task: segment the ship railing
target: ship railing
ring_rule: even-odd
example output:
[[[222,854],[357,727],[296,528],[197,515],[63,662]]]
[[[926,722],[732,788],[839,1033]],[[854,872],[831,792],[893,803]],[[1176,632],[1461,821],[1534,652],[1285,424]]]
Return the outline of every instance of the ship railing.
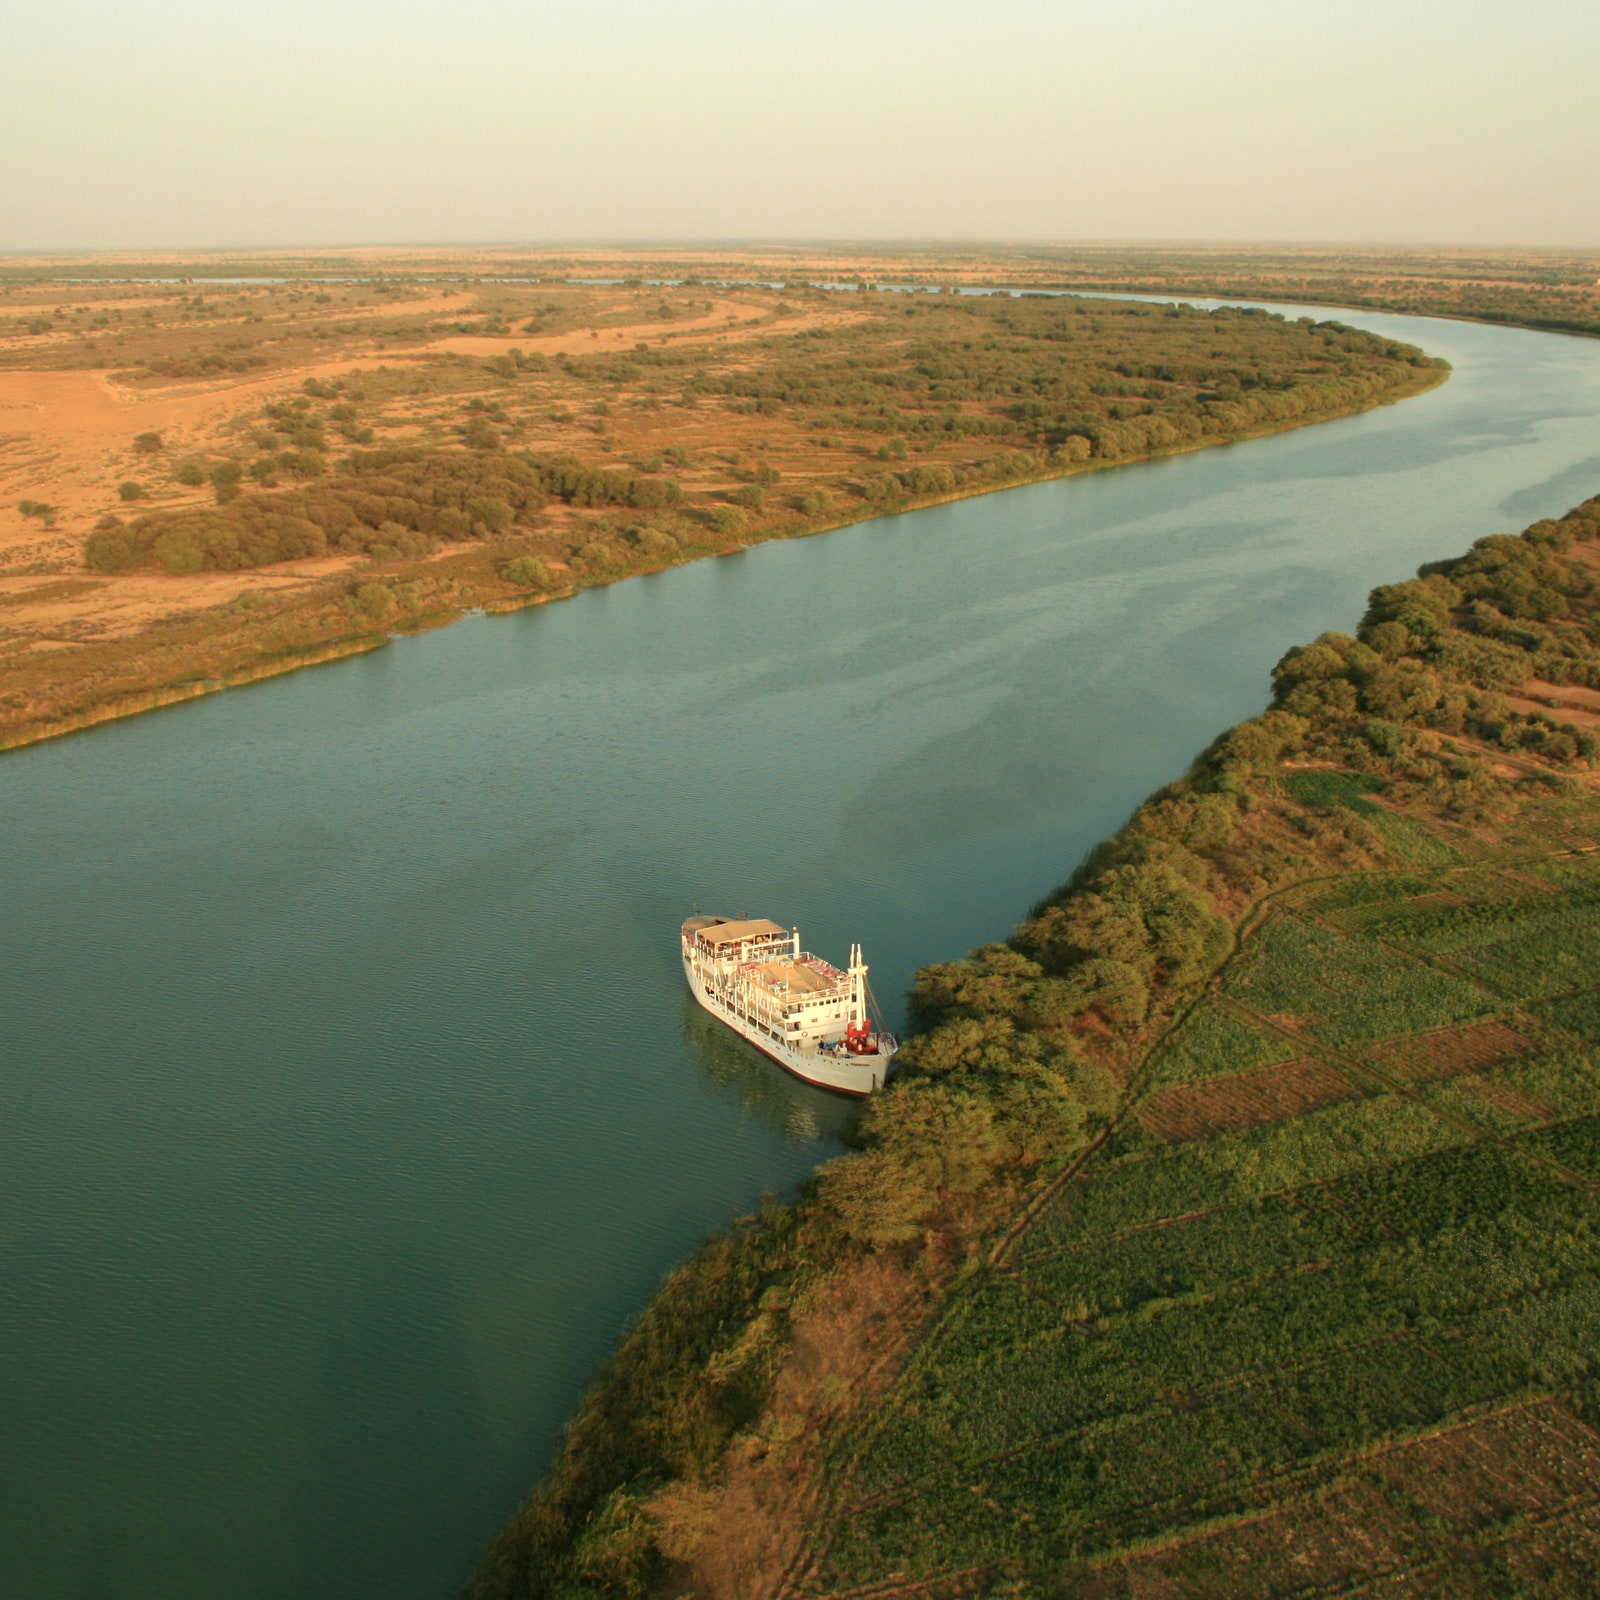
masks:
[[[793,940],[787,935],[766,935],[758,938],[736,941],[730,946],[712,945],[699,940],[696,936],[686,936],[684,943],[696,948],[714,959],[725,959],[736,951],[743,952],[739,959],[750,959],[754,952],[776,953],[791,951]]]
[[[815,1002],[824,1003],[838,998],[845,993],[845,986],[841,984],[830,990],[793,990],[786,984],[775,982],[753,972],[741,974],[744,984],[753,989],[757,989],[782,1000],[798,1003]]]

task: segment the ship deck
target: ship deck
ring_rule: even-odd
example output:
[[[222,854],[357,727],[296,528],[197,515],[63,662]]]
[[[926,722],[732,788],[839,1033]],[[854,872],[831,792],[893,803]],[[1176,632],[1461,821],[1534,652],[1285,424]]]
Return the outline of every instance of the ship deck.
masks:
[[[809,994],[826,993],[841,987],[840,980],[826,976],[803,962],[796,962],[792,958],[754,964],[754,973],[771,986],[784,989],[793,994]]]

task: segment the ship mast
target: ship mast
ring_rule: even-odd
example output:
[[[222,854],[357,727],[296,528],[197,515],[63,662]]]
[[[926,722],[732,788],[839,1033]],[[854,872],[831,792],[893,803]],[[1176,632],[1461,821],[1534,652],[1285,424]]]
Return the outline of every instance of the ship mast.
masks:
[[[852,943],[848,975],[850,984],[848,1023],[859,1024],[867,1019],[865,995],[865,977],[868,970],[861,957],[861,946]]]

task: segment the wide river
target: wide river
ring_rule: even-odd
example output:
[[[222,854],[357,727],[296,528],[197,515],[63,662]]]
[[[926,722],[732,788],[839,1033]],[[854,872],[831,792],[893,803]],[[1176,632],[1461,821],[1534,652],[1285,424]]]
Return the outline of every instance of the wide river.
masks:
[[[677,959],[676,924],[695,909],[773,915],[835,961],[860,939],[888,1003],[919,965],[994,938],[1219,730],[1264,705],[1269,667],[1286,647],[1357,620],[1368,588],[1600,491],[1600,342],[1457,323],[1344,314],[1454,362],[1448,385],[1395,407],[1265,440],[988,496],[676,569],[511,617],[473,619],[356,659],[4,756],[0,772],[0,1594],[24,1600],[448,1600],[543,1463],[581,1387],[665,1268],[702,1238],[835,1152],[846,1105],[790,1081],[690,1008]]]

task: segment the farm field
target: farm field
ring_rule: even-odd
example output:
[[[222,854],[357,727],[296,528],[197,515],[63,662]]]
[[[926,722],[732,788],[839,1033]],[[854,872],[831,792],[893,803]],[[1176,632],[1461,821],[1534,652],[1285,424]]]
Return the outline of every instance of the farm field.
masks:
[[[1246,1565],[1253,1595],[1589,1595],[1600,1567],[1600,1452],[1593,1357],[1600,1344],[1600,1258],[1594,1234],[1600,1167],[1600,952],[1591,937],[1600,854],[1554,841],[1596,814],[1587,799],[1526,810],[1523,841],[1449,868],[1366,871],[1273,894],[1201,1000],[1153,1051],[1130,1111],[986,1269],[956,1291],[892,1389],[831,1452],[826,1529],[789,1593],[826,1596],[891,1583],[897,1593],[1077,1594],[1100,1597],[1232,1595]],[[1460,847],[1439,829],[1440,853]]]

